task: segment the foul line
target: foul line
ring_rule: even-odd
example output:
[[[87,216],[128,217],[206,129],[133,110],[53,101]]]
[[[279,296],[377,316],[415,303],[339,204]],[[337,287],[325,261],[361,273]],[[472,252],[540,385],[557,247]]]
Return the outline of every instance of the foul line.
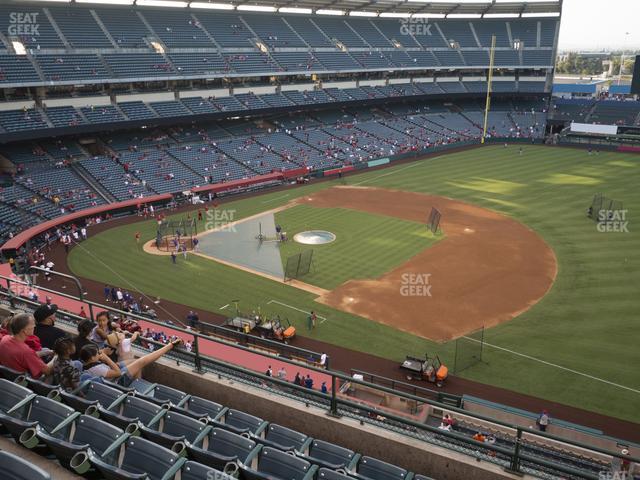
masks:
[[[594,380],[619,388],[630,391],[637,394],[640,394],[640,390],[622,385],[572,369],[537,358],[495,345],[472,338],[464,336],[462,338],[486,345],[495,349],[503,351],[528,359],[575,374]]]
[[[306,314],[309,315],[311,312],[303,310],[293,306],[274,300],[270,300],[267,304],[275,303]],[[321,319],[320,323],[324,323],[327,319],[324,317],[316,314],[317,318]]]
[[[220,307],[219,306],[219,310],[223,310],[227,308],[229,305],[230,304],[226,304],[224,305]]]

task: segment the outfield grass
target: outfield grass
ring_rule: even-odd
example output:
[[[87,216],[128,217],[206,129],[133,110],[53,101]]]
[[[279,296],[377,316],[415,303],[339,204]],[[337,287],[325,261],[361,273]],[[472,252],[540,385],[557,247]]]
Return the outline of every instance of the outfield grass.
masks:
[[[392,217],[341,208],[320,208],[307,205],[298,205],[275,214],[276,223],[281,224],[291,240],[296,233],[309,230],[326,230],[336,234],[336,240],[329,244],[313,246],[305,245],[292,241],[281,244],[280,250],[284,268],[289,256],[313,248],[313,270],[303,277],[302,281],[330,290],[351,279],[374,279],[395,268],[434,243],[437,238],[427,230],[425,225]]]
[[[486,331],[485,342],[510,351],[499,350],[487,344],[483,363],[464,371],[464,377],[640,423],[640,352],[638,331],[640,306],[640,242],[634,212],[640,212],[640,189],[636,188],[640,170],[640,155],[604,153],[589,156],[582,150],[527,146],[519,156],[516,147],[493,146],[442,156],[347,178],[349,183],[443,195],[484,206],[512,216],[542,235],[556,253],[560,269],[552,290],[533,308],[512,321]],[[145,239],[153,239],[156,225],[151,221],[107,231],[74,248],[69,257],[70,268],[78,275],[131,288],[133,284],[146,293],[212,311],[238,297],[246,308],[260,305],[268,310],[286,315],[304,332],[304,318],[293,310],[267,303],[273,299],[299,308],[314,309],[329,319],[311,335],[315,338],[397,360],[409,352],[416,355],[435,350],[448,362],[452,362],[452,344],[437,345],[379,324],[316,304],[312,295],[197,257],[173,266],[167,258],[145,255],[135,246],[134,233],[139,230]],[[630,233],[599,233],[594,223],[586,219],[585,212],[596,191],[622,201],[628,211]],[[280,205],[293,198],[336,184],[328,182],[233,202],[237,219]]]

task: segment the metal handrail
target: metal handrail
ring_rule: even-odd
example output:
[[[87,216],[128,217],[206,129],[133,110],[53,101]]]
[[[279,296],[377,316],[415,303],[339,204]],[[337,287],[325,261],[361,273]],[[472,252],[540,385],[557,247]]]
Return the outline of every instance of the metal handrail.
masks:
[[[520,460],[524,459],[529,462],[560,470],[554,463],[520,453],[518,446],[523,433],[532,436],[557,441],[572,446],[615,458],[622,458],[640,464],[640,458],[626,455],[543,432],[525,430],[519,426],[483,415],[457,408],[447,404],[406,393],[365,381],[358,380],[341,372],[323,369],[269,353],[256,351],[244,346],[218,338],[214,338],[179,326],[100,304],[83,298],[79,299],[65,293],[61,293],[45,287],[37,287],[41,290],[63,296],[67,298],[81,301],[89,306],[98,308],[174,330],[194,338],[194,351],[188,356],[193,356],[196,369],[201,373],[203,361],[274,383],[281,383],[289,388],[296,387],[290,383],[250,370],[201,354],[196,346],[200,339],[236,348],[244,351],[327,375],[331,376],[332,388],[331,393],[327,395],[303,387],[293,388],[330,400],[330,414],[339,415],[339,405],[344,405],[373,413],[382,414],[387,418],[413,427],[431,431],[473,445],[481,445],[469,438],[410,420],[404,417],[397,416],[387,411],[383,412],[359,403],[349,401],[338,396],[338,380],[347,381],[373,389],[415,401],[513,430],[517,439],[514,449],[509,454],[512,464],[519,468]],[[30,286],[27,282],[0,275],[0,279],[7,282],[8,295],[13,301],[16,297],[11,288],[11,283]],[[482,444],[483,448],[502,453],[501,448],[490,445]],[[39,303],[18,296],[19,301],[34,305]],[[71,316],[79,318],[76,314]],[[580,475],[584,473],[572,473]]]

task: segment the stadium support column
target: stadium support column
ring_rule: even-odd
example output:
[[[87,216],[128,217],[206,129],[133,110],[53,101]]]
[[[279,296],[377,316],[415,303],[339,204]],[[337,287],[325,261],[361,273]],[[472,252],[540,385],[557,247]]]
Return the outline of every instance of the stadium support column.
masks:
[[[489,73],[488,71],[487,91],[484,116],[483,135],[482,133],[481,143],[484,144],[487,132],[488,114],[490,107],[490,102],[491,96],[493,75],[494,63],[495,48],[496,40],[496,36],[492,34],[492,40],[490,54]]]

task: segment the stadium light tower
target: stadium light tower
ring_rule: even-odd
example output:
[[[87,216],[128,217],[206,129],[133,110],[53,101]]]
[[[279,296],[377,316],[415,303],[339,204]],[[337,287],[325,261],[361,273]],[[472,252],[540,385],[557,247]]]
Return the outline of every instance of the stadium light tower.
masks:
[[[493,75],[494,63],[495,48],[496,40],[496,36],[492,34],[492,40],[491,44],[490,57],[489,69],[487,85],[487,91],[485,107],[484,118],[483,132],[481,142],[484,145],[487,132],[488,120],[488,114],[490,107],[491,96]]]

